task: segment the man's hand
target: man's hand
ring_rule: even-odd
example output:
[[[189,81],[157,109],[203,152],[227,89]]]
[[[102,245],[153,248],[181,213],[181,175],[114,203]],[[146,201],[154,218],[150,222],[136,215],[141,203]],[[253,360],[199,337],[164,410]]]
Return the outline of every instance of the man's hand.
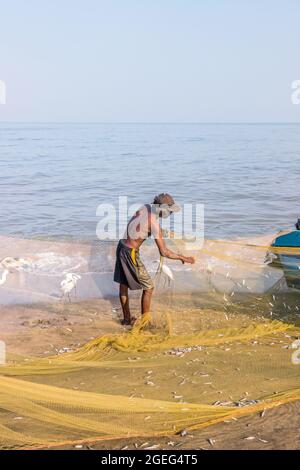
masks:
[[[154,237],[161,256],[169,259],[176,260],[180,260],[182,263],[193,264],[195,263],[195,258],[193,257],[187,257],[180,254],[178,254],[167,248],[163,236],[162,229],[154,216],[155,215],[151,215],[151,232]]]
[[[195,262],[195,258],[193,257],[183,257],[182,261],[183,265],[185,263],[190,264],[194,264]]]

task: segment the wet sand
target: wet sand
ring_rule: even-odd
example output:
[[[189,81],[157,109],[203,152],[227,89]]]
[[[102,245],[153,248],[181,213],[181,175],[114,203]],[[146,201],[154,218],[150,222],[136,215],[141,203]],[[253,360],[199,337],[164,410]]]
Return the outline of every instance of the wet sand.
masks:
[[[45,356],[51,354],[60,352],[65,348],[75,349],[95,337],[110,332],[120,332],[125,330],[120,324],[121,313],[116,297],[112,299],[80,302],[75,303],[59,302],[52,304],[41,304],[30,306],[20,305],[0,308],[1,321],[0,328],[0,338],[6,342],[8,353],[13,354]],[[264,417],[258,414],[211,426],[207,428],[189,433],[185,436],[177,436],[141,439],[136,438],[112,440],[84,444],[78,449],[141,449],[154,446],[156,449],[298,449],[300,445],[300,403],[296,402],[267,411]],[[138,310],[138,304],[136,299],[133,305],[133,309]],[[74,445],[56,448],[74,448]]]
[[[119,321],[120,311],[117,298],[111,300],[97,300],[73,303],[65,302],[59,302],[48,304],[1,306],[0,311],[1,320],[0,325],[0,338],[7,343],[7,353],[34,356],[45,356],[55,354],[62,348],[75,349],[97,336],[110,332],[116,332],[124,330]]]

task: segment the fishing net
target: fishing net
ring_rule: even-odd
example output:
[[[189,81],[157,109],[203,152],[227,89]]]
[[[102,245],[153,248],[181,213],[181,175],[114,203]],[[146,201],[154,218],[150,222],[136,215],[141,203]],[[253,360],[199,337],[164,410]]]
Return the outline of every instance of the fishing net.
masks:
[[[300,261],[300,248],[272,247],[271,239],[258,240],[206,241],[201,249],[194,245],[191,254],[196,255],[196,264],[191,266],[163,262],[171,269],[172,275],[160,264],[158,270],[153,246],[145,247],[144,258],[155,279],[156,289],[151,312],[138,320],[132,329],[119,327],[63,354],[42,356],[13,354],[8,350],[8,362],[0,367],[0,444],[2,449],[19,448],[39,448],[138,436],[158,436],[176,434],[185,429],[193,430],[226,420],[233,419],[300,399],[300,367],[296,340],[300,337],[299,310],[299,292],[296,288]],[[188,248],[185,241],[171,240],[170,246],[183,251]],[[134,294],[132,307],[134,313],[139,311],[139,296]],[[79,301],[74,308],[81,308]]]

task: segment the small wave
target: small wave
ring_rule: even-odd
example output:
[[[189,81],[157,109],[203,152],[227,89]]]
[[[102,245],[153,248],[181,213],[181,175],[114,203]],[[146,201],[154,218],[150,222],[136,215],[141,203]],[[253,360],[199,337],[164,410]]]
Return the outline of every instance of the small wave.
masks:
[[[86,264],[86,259],[79,255],[66,256],[53,252],[43,252],[36,254],[37,258],[31,266],[31,271],[37,274],[56,275],[63,275],[68,272],[73,272],[80,271]]]

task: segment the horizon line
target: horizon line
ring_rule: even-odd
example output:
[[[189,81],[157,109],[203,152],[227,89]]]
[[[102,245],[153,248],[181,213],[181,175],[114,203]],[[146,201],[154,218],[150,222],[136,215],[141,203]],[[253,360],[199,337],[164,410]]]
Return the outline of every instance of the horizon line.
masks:
[[[160,125],[164,124],[171,125],[234,125],[287,125],[300,124],[300,121],[69,121],[67,120],[63,121],[57,120],[59,121],[17,121],[13,120],[5,121],[0,120],[0,124],[107,124],[112,125],[110,124],[144,125]]]

